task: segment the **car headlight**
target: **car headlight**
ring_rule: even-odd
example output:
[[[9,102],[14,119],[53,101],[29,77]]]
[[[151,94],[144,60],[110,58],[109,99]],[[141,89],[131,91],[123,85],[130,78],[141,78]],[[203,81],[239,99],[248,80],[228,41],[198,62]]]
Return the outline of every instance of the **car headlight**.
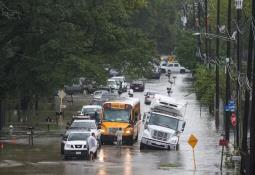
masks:
[[[148,127],[147,129],[145,129],[143,133],[143,137],[145,137],[149,138],[150,136],[150,132]]]
[[[170,143],[173,144],[177,144],[178,142],[178,137],[175,136],[170,138]]]
[[[65,148],[69,148],[67,149],[72,148],[72,145],[70,144],[65,144]]]

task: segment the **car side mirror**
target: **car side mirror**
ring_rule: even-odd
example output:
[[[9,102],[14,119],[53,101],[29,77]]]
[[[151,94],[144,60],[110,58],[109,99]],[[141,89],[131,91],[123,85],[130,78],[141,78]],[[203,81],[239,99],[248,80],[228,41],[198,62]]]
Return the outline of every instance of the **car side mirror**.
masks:
[[[185,121],[179,121],[178,129],[179,130],[177,131],[182,133],[184,130],[186,123]]]

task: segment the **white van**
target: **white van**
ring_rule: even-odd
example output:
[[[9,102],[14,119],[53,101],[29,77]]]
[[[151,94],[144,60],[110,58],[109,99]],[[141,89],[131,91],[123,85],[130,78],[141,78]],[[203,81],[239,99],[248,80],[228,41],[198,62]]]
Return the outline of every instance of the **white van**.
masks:
[[[114,79],[117,83],[119,87],[121,82],[122,86],[122,90],[125,92],[127,92],[127,83],[124,76],[115,76],[110,79]]]
[[[120,89],[119,88],[117,81],[111,78],[112,79],[108,79],[107,82],[107,86],[112,89],[116,90]]]

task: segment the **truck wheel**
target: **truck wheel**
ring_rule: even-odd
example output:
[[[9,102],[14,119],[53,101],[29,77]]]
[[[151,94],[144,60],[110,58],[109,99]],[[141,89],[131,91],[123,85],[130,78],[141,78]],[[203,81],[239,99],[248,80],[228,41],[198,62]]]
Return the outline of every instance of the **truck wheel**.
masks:
[[[179,144],[176,145],[176,150],[179,150]]]
[[[140,150],[144,150],[146,147],[146,145],[141,142],[140,145]]]

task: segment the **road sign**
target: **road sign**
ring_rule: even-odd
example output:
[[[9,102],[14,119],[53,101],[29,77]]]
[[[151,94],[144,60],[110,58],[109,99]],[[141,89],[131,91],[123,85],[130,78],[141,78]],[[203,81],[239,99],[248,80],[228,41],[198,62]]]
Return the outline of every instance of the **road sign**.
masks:
[[[234,104],[226,104],[224,107],[225,112],[226,111],[229,111],[234,112],[236,108],[236,105]]]
[[[228,140],[224,139],[220,139],[219,141],[219,145],[222,146],[227,146],[228,144]]]
[[[188,141],[189,145],[191,145],[192,149],[193,147],[193,150],[196,145],[198,141],[198,139],[192,134],[191,134]]]
[[[233,112],[231,116],[231,123],[233,127],[236,127],[237,122],[236,118],[236,114]]]
[[[227,103],[230,105],[235,105],[235,101],[233,100],[231,100]]]
[[[63,90],[59,90],[58,93],[59,98],[61,98],[61,99],[65,97],[66,95],[66,94]]]

